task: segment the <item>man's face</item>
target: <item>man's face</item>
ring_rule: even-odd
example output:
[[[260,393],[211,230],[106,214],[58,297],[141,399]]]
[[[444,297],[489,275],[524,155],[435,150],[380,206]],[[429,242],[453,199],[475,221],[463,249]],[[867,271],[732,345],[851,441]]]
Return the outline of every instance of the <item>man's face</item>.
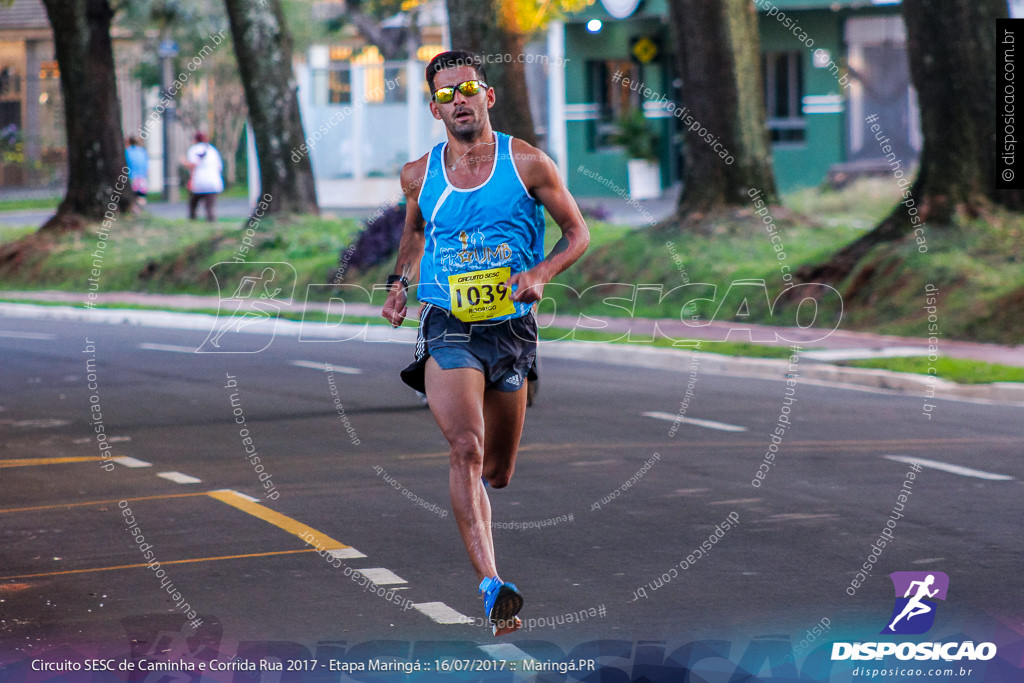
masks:
[[[462,140],[472,140],[483,128],[488,119],[488,110],[495,102],[494,90],[490,88],[475,95],[467,97],[456,88],[453,100],[443,104],[431,101],[429,106],[432,113],[436,119],[442,120],[453,136]],[[455,86],[468,80],[481,80],[475,69],[470,66],[461,66],[440,71],[434,77],[434,90],[449,86]]]

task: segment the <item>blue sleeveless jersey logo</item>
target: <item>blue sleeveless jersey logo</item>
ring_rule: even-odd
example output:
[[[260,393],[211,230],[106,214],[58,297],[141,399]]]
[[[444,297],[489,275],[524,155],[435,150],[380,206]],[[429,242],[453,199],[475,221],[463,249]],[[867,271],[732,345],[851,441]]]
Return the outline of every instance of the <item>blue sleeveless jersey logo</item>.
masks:
[[[448,276],[484,269],[508,266],[513,274],[527,270],[543,259],[544,233],[543,207],[527,191],[514,165],[511,150],[511,136],[495,132],[496,152],[490,177],[482,184],[472,189],[459,189],[449,182],[444,164],[446,142],[439,143],[430,151],[426,174],[419,198],[419,206],[425,221],[425,247],[420,269],[420,282],[417,292],[419,300],[450,310]],[[515,303],[516,313],[505,317],[519,317],[529,312],[531,304]]]

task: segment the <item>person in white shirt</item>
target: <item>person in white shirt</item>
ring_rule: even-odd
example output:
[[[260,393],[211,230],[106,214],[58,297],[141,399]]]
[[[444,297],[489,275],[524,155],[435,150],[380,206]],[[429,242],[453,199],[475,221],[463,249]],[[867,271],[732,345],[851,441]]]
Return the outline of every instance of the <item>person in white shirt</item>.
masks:
[[[195,221],[198,206],[200,202],[204,203],[207,221],[215,221],[215,203],[217,195],[225,189],[222,174],[223,164],[219,151],[209,142],[206,133],[197,132],[195,136],[195,144],[188,149],[185,162],[190,172],[190,178],[188,186],[190,192],[189,211],[189,218]]]

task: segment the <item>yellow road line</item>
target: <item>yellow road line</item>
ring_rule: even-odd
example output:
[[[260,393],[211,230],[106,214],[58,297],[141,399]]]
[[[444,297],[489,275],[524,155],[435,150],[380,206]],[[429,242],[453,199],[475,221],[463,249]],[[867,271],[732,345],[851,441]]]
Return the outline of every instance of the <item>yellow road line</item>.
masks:
[[[324,550],[336,550],[350,547],[298,521],[255,502],[249,501],[232,490],[211,491],[208,495],[297,536],[305,542],[313,544]]]
[[[195,493],[169,494],[118,499],[72,503],[55,504],[51,505],[6,509],[0,509],[0,514],[22,512],[58,509],[64,509],[76,507],[85,507],[112,504],[118,503],[122,500],[129,502],[144,500],[153,500],[200,496],[207,494],[199,491]]]
[[[96,461],[102,460],[104,458],[93,456],[87,457],[73,457],[39,458],[13,459],[0,460],[0,468],[6,468],[70,463]]]
[[[162,566],[167,565],[250,558],[315,552],[311,547],[295,550],[275,551],[260,553],[207,557],[168,561],[159,563]],[[40,573],[34,574],[26,574],[0,577],[0,581],[19,579],[49,577],[85,573],[149,567],[147,563],[114,566]]]

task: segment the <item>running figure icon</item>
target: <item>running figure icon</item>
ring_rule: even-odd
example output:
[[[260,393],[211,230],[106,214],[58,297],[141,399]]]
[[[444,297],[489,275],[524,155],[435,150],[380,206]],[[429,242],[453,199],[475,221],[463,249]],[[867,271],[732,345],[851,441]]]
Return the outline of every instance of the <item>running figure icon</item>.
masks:
[[[235,309],[227,320],[220,327],[210,341],[213,346],[219,348],[221,337],[227,332],[232,330],[237,332],[250,324],[271,319],[272,315],[276,312],[278,306],[268,306],[266,302],[275,302],[283,290],[278,287],[271,291],[270,284],[274,281],[276,274],[274,268],[266,267],[259,277],[248,276],[243,278],[233,295],[227,300],[235,304]],[[263,285],[261,293],[258,288],[261,283]]]
[[[221,294],[216,316],[206,339],[196,350],[197,353],[256,353],[266,348],[273,340],[277,322],[282,310],[291,305],[297,276],[293,266],[284,262],[258,262],[252,263],[220,262],[211,266],[210,270]],[[238,334],[243,332],[256,334]]]
[[[934,584],[936,577],[931,573],[922,581],[912,581],[903,597],[907,598],[917,585],[917,592],[906,604],[904,608],[894,620],[888,626],[889,630],[894,631],[897,623],[905,618],[908,621],[915,616],[926,614],[933,611],[934,607],[922,601],[925,597],[929,598],[933,597],[939,592],[938,588],[929,592],[929,587]]]

